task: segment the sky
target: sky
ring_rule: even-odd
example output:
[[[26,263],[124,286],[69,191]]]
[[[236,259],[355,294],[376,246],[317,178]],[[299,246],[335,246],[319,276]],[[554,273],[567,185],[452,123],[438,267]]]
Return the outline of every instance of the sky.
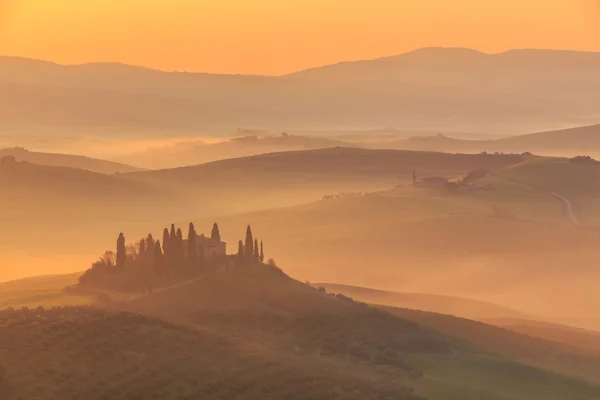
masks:
[[[92,62],[120,62],[167,70],[220,73],[281,74],[341,61],[373,58],[398,54],[422,47],[436,46],[451,47],[467,47],[490,53],[500,52],[513,48],[540,48],[600,51],[600,0],[4,0],[0,0],[0,55],[29,57],[69,64]]]

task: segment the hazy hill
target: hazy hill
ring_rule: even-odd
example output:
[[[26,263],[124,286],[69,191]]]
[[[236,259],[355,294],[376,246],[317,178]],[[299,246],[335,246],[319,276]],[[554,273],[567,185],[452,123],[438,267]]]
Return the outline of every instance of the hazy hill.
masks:
[[[9,131],[30,132],[42,129],[47,132],[158,133],[190,132],[234,129],[240,126],[270,127],[274,129],[313,128],[335,129],[353,127],[395,126],[410,129],[434,129],[508,133],[578,124],[597,119],[597,111],[590,105],[599,103],[598,91],[600,56],[596,53],[522,50],[490,55],[463,49],[421,49],[407,54],[375,60],[343,63],[280,77],[217,75],[158,71],[118,64],[95,64],[64,66],[40,61],[14,58],[0,58],[0,97],[2,129]]]
[[[465,298],[418,293],[403,293],[371,289],[362,287],[334,284],[314,284],[314,286],[325,288],[328,292],[335,293],[340,293],[359,301],[374,304],[446,314],[475,320],[479,320],[495,318],[524,318],[526,315],[519,311],[487,302]]]
[[[600,125],[593,125],[566,129],[513,136],[505,138],[484,140],[472,140],[462,139],[442,134],[426,136],[415,136],[405,139],[381,143],[380,147],[397,148],[427,151],[470,152],[490,152],[519,153],[528,152],[541,155],[573,157],[579,155],[588,155],[597,156],[600,152]]]
[[[524,319],[490,319],[489,323],[517,332],[531,336],[541,338],[570,346],[598,355],[600,355],[600,332],[581,329],[563,325]]]
[[[337,147],[353,147],[352,143],[334,139],[284,134],[279,135],[238,137],[215,143],[208,143],[200,141],[182,142],[167,146],[150,148],[142,152],[127,155],[119,158],[135,165],[150,168],[167,168],[180,167],[205,163],[225,159],[235,158],[276,152]]]
[[[22,148],[5,148],[0,150],[0,158],[6,156],[13,156],[19,162],[23,161],[43,165],[65,167],[81,169],[104,174],[125,173],[139,171],[139,169],[128,165],[114,162],[91,158],[85,156],[65,154],[44,153],[29,151]]]

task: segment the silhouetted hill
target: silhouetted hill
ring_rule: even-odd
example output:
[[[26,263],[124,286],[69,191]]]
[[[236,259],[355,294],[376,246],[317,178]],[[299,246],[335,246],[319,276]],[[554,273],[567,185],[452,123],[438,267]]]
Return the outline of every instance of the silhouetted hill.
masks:
[[[598,118],[592,104],[599,103],[598,91],[600,56],[596,53],[524,50],[489,55],[465,49],[422,49],[407,54],[374,60],[342,63],[279,77],[217,75],[158,71],[118,64],[89,64],[77,66],[65,66],[33,60],[10,58],[0,58],[0,114],[3,128],[8,131],[29,132],[41,129],[47,132],[68,131],[114,133],[161,133],[230,130],[242,126],[283,129],[395,126],[407,129],[436,129],[511,133],[547,127],[581,124]]]
[[[23,161],[42,165],[66,167],[81,169],[104,174],[125,173],[138,171],[141,169],[124,164],[77,155],[34,152],[21,148],[6,148],[0,150],[0,158],[6,156],[13,156],[19,162]]]

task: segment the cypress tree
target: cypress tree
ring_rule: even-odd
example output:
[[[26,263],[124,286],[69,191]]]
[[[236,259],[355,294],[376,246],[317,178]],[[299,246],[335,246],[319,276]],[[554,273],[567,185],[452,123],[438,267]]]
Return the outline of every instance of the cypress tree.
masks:
[[[254,251],[253,256],[255,261],[259,261],[260,256],[259,254],[259,250],[258,241],[259,240],[255,239],[254,246]]]
[[[146,240],[146,253],[150,255],[150,259],[154,254],[154,250],[155,242],[153,238],[152,234],[149,234],[145,240]]]
[[[165,256],[168,256],[170,253],[170,245],[169,247],[170,239],[169,231],[166,227],[163,232],[163,243],[162,248]]]
[[[159,272],[163,265],[163,254],[161,249],[161,245],[160,241],[157,240],[155,245],[153,246],[154,248],[154,256],[153,254],[154,262],[154,270]]]
[[[190,223],[189,228],[188,236],[187,251],[188,261],[192,266],[196,266],[198,263],[198,258],[196,240],[197,235],[193,223]]]
[[[244,259],[244,245],[242,240],[239,240],[238,245],[238,250],[237,257],[240,262]]]
[[[122,267],[125,265],[126,261],[126,251],[125,238],[123,233],[120,233],[117,242],[116,264],[117,267]]]
[[[143,266],[144,262],[145,264],[146,256],[146,243],[144,238],[143,237],[140,241],[139,246],[139,259]]]
[[[254,242],[251,228],[248,224],[246,235],[244,252],[247,260],[252,260],[254,255],[253,254],[253,246]]]
[[[217,223],[214,223],[211,234],[211,238],[212,240],[221,241],[221,238],[219,228]]]
[[[173,241],[176,239],[176,232],[175,225],[173,224],[171,225],[170,234],[170,240]]]
[[[260,246],[260,262],[264,262],[264,253],[263,246],[263,242],[261,239]]]

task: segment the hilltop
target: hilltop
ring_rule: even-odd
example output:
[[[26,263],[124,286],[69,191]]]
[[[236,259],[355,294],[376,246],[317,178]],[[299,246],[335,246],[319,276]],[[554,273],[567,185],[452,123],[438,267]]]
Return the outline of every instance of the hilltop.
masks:
[[[489,55],[465,49],[423,49],[393,57],[336,64],[280,77],[223,75],[159,71],[119,64],[93,64],[66,66],[41,61],[5,57],[0,59],[0,112],[1,128],[15,133],[31,131],[115,134],[221,132],[249,126],[271,129],[337,129],[344,127],[394,126],[409,129],[449,130],[510,133],[546,127],[582,124],[595,118],[596,111],[589,105],[599,103],[598,91],[600,56],[596,53],[531,50],[517,50],[499,54]]]

